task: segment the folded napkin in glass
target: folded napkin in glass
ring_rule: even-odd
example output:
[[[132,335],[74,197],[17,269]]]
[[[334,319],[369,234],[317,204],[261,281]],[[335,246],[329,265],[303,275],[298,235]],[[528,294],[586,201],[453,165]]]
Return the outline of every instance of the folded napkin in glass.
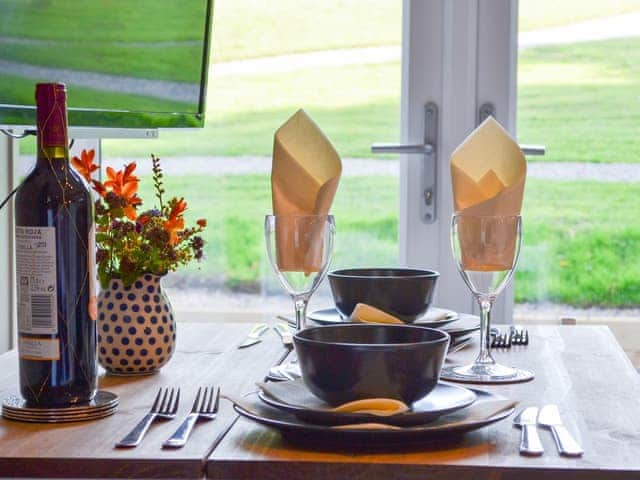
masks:
[[[428,395],[409,406],[397,400],[384,398],[359,400],[335,407],[314,396],[301,379],[294,381],[261,383],[257,384],[260,389],[258,395],[261,401],[276,408],[286,411],[305,421],[326,425],[333,425],[357,423],[382,423],[403,426],[424,424],[435,420],[442,415],[456,411],[472,404],[476,399],[476,394],[470,389],[455,385],[440,383]]]

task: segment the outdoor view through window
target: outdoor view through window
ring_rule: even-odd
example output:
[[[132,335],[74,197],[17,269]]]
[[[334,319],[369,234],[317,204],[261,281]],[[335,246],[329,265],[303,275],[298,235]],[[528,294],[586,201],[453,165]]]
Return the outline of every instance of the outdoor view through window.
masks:
[[[343,158],[344,173],[332,210],[336,217],[337,229],[333,267],[368,265],[395,265],[398,261],[398,160],[393,158],[371,158],[370,143],[399,140],[401,10],[402,2],[385,0],[276,1],[233,0],[216,2],[205,129],[161,132],[160,140],[104,140],[104,164],[118,166],[135,159],[139,166],[141,197],[153,203],[150,152],[163,160],[167,193],[187,197],[189,222],[207,218],[205,261],[168,277],[175,310],[228,311],[248,309],[284,312],[293,310],[266,258],[262,219],[272,210],[269,177],[274,130],[302,106],[328,135]],[[524,209],[524,244],[515,284],[516,318],[545,309],[576,307],[616,308],[640,306],[640,229],[637,225],[640,171],[636,166],[640,160],[640,28],[640,0],[521,0],[519,10],[518,94],[517,126],[519,142],[547,145],[545,157],[530,157]],[[325,284],[312,302],[312,308],[331,304]],[[33,144],[24,140],[20,146],[25,157],[32,156]],[[153,28],[138,31],[142,43]]]

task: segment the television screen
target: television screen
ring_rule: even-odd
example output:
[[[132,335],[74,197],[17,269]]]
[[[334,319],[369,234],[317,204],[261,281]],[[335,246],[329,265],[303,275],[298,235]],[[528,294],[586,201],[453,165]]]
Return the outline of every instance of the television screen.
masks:
[[[35,126],[34,92],[36,83],[58,81],[67,84],[70,126],[129,128],[203,127],[213,0],[0,0],[0,126]]]

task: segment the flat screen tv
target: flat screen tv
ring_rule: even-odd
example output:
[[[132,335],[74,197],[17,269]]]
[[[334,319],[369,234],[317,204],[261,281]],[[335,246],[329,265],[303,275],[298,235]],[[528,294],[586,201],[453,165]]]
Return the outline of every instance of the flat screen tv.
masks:
[[[179,127],[202,127],[204,123],[205,101],[211,33],[213,0],[0,0],[0,127],[33,127],[35,123],[34,91],[36,82],[60,81],[66,83],[68,91],[69,123],[71,127],[85,127],[149,129]]]

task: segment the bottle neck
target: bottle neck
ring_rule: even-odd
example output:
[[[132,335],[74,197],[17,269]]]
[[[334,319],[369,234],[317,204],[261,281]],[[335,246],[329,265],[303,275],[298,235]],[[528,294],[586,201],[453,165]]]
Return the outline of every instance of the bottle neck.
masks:
[[[69,166],[69,151],[67,146],[50,146],[38,145],[37,162],[37,167],[43,167],[59,169],[68,168]]]
[[[68,147],[68,138],[66,96],[66,88],[64,84],[54,83],[45,83],[36,85],[37,125],[38,165],[44,163],[51,168],[67,168],[69,156]]]

